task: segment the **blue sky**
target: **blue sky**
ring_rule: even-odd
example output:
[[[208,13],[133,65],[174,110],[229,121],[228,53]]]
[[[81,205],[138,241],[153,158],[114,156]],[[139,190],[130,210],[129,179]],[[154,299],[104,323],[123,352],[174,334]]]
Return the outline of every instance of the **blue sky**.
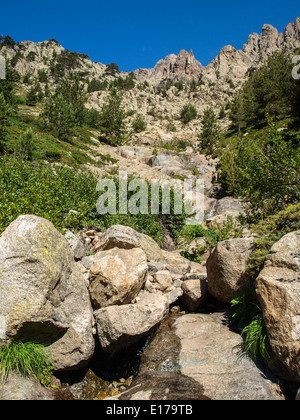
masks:
[[[107,64],[113,62],[117,63],[122,71],[145,67],[153,67],[159,59],[171,53],[178,54],[181,49],[192,50],[199,61],[206,66],[215,57],[224,45],[231,44],[240,49],[247,40],[250,33],[256,32],[260,33],[264,23],[270,23],[281,32],[290,21],[294,21],[300,14],[299,0],[289,0],[288,2],[264,0],[247,2],[243,1],[213,1],[175,0],[171,1],[157,0],[148,1],[136,0],[128,2],[123,0],[103,1],[88,0],[84,2],[66,0],[46,2],[34,0],[16,0],[1,5],[0,34],[12,36],[16,41],[31,40],[36,42],[55,38],[66,49],[88,54],[92,60]]]

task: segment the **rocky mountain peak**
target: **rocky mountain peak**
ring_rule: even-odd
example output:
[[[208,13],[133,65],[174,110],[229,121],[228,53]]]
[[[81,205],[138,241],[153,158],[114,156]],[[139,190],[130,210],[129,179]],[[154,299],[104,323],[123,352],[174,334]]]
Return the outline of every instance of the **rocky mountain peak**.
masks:
[[[163,59],[159,60],[153,69],[140,69],[134,72],[138,79],[149,79],[155,84],[163,79],[168,78],[172,80],[176,80],[190,81],[194,78],[199,78],[203,70],[203,67],[199,61],[195,57],[192,50],[189,52],[183,49],[177,55],[173,54],[168,55]]]
[[[260,35],[256,33],[251,34],[248,39],[242,50],[237,50],[231,45],[223,47],[219,54],[207,67],[204,72],[211,78],[217,78],[222,77],[226,79],[244,79],[248,73],[249,69],[253,67],[257,67],[263,63],[267,57],[277,50],[284,49],[292,51],[294,49],[300,47],[300,18],[297,18],[296,21],[288,24],[283,33],[279,33],[277,29],[270,24],[265,24]]]
[[[186,50],[181,50],[176,60],[174,67],[174,73],[181,74],[182,76],[194,78],[192,77],[199,77],[202,71],[202,66],[200,62],[196,60],[192,50],[189,51],[191,52],[184,51]]]

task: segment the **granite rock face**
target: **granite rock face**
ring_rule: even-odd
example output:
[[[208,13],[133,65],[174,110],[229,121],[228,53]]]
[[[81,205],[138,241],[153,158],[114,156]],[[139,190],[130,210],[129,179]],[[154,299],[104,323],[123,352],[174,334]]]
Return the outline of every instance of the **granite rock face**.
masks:
[[[67,240],[59,233],[48,220],[35,216],[27,215],[18,218],[4,231],[0,238],[0,340],[19,339],[33,340],[47,345],[54,361],[54,366],[57,370],[64,369],[72,369],[86,364],[94,353],[94,341],[92,332],[93,324],[93,313],[87,288],[83,277],[75,264],[73,251],[69,248]]]
[[[278,360],[286,367],[294,381],[300,383],[300,312],[299,314],[300,303],[300,231],[295,231],[286,235],[274,244],[266,260],[264,268],[260,273],[256,281],[256,292],[262,306],[264,318],[271,346]]]

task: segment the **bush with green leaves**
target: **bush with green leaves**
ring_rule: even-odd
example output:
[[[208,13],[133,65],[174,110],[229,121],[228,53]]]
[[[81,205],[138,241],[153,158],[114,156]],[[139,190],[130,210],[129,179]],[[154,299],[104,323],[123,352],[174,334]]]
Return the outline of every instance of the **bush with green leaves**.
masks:
[[[197,111],[194,105],[190,104],[187,104],[181,109],[180,114],[180,118],[183,123],[183,124],[187,124],[191,121],[197,117]]]
[[[275,242],[279,241],[282,237],[291,232],[300,230],[300,204],[288,206],[279,212],[262,220],[256,225],[252,226],[252,230],[256,237],[253,250],[250,256],[247,267],[247,271],[254,280],[262,269],[264,265],[266,258]]]
[[[231,239],[242,237],[242,228],[239,222],[231,217],[233,216],[228,216],[226,220],[222,223],[215,223],[212,228],[207,228],[202,225],[188,225],[184,226],[180,234],[183,238],[190,242],[198,238],[204,238],[211,250],[218,242],[226,240]]]
[[[33,152],[36,146],[35,145],[35,137],[33,132],[31,128],[30,128],[24,132],[20,137],[16,151],[17,154],[20,159],[27,160],[32,160],[33,156]]]
[[[184,225],[186,214],[174,214],[174,201],[175,193],[171,189],[171,214],[162,214],[162,194],[160,194],[159,214],[142,214],[122,214],[118,213],[119,205],[119,177],[113,178],[116,186],[117,196],[117,214],[109,214],[101,215],[97,212],[96,204],[100,194],[96,189],[98,180],[92,172],[85,172],[72,168],[59,165],[52,166],[41,161],[37,162],[21,161],[8,156],[0,158],[0,188],[2,192],[0,204],[0,233],[19,216],[25,214],[33,214],[47,219],[53,223],[55,227],[61,231],[68,229],[78,231],[83,228],[88,228],[95,225],[99,230],[103,230],[115,224],[122,224],[133,228],[150,236],[161,245],[166,234],[176,237]],[[151,209],[151,203],[150,188],[148,188],[148,209]],[[134,195],[136,191],[128,191],[128,201]]]
[[[0,347],[0,378],[5,381],[10,373],[15,373],[25,377],[30,376],[38,380],[45,386],[49,385],[52,372],[53,371],[50,354],[45,346],[31,342],[13,341],[10,343]]]
[[[220,181],[224,190],[228,193],[237,196],[243,196],[250,203],[249,220],[257,221],[264,217],[274,214],[283,209],[288,205],[295,204],[300,201],[300,157],[299,136],[290,136],[279,130],[277,125],[271,117],[267,115],[268,128],[262,136],[257,137],[249,136],[236,139],[236,141],[222,150],[220,158]]]
[[[9,107],[6,102],[5,98],[2,92],[0,94],[0,154],[3,153],[7,137],[8,122],[8,118],[10,111]]]
[[[132,127],[135,133],[138,133],[146,130],[147,126],[147,124],[144,118],[141,114],[138,114],[134,120],[132,122]]]
[[[179,234],[179,238],[183,238],[187,243],[183,248],[181,254],[188,259],[197,262],[201,262],[202,255],[211,250],[215,247],[218,242],[230,239],[238,238],[242,237],[243,230],[241,224],[230,216],[228,216],[226,220],[222,223],[217,223],[211,228],[207,228],[202,225],[187,225],[183,227]],[[189,243],[198,238],[205,238],[206,246],[202,247],[196,246],[195,251],[191,255],[189,248]]]

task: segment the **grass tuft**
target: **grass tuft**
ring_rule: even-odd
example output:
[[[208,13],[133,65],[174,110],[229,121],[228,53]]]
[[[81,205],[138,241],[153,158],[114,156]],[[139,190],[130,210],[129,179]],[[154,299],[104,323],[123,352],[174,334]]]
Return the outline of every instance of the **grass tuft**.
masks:
[[[1,347],[0,348],[0,378],[4,383],[11,371],[24,377],[31,376],[40,381],[45,386],[50,383],[50,376],[52,372],[52,367],[49,354],[43,345],[30,342],[15,341]]]

